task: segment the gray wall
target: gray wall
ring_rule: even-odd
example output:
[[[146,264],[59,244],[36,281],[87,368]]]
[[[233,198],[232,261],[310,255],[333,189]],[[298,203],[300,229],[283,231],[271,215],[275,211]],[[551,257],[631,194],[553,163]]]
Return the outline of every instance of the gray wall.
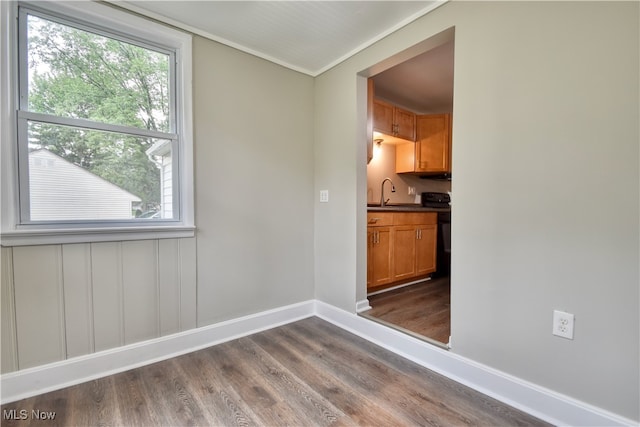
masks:
[[[194,62],[195,194],[198,249],[198,322],[199,326],[313,298],[313,78],[196,36],[193,50]]]
[[[363,234],[365,209],[358,201],[367,197],[364,143],[357,130],[365,124],[354,97],[365,94],[355,76],[383,60],[455,25],[455,54],[453,151],[452,320],[453,352],[524,379],[636,420],[639,416],[639,148],[639,23],[638,2],[451,2],[407,26],[316,79],[316,188],[328,188],[333,199],[327,204],[316,203],[315,287],[318,298],[352,311],[355,300],[365,297]],[[576,315],[575,339],[571,341],[551,335],[552,309],[562,309]]]

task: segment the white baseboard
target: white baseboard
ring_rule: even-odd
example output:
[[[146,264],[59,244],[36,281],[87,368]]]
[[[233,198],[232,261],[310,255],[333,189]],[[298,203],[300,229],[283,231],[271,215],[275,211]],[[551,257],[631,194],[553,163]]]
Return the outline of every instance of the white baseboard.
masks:
[[[536,385],[460,356],[451,352],[357,315],[345,311],[322,302],[316,301],[315,315],[380,346],[438,373],[509,405],[555,425],[578,426],[633,426],[639,423]]]
[[[4,404],[160,361],[275,327],[315,315],[376,344],[425,367],[539,418],[556,425],[585,426],[632,426],[638,423],[520,379],[462,357],[451,352],[357,315],[316,300],[311,300],[163,337],[6,374],[0,376],[1,390],[0,402]],[[368,300],[362,300],[357,307],[368,306]]]
[[[432,278],[430,277],[426,277],[418,280],[405,283],[377,291],[372,292],[367,294],[367,296],[372,296],[384,293],[410,286],[412,285],[421,283],[432,280]]]
[[[359,313],[363,312],[372,308],[369,304],[369,300],[365,298],[366,299],[357,302],[356,305],[356,312]]]
[[[0,377],[1,395],[0,402],[4,404],[128,370],[134,368],[167,359],[295,321],[314,315],[314,300],[303,302],[215,324],[146,341],[81,356],[41,366],[4,374]]]

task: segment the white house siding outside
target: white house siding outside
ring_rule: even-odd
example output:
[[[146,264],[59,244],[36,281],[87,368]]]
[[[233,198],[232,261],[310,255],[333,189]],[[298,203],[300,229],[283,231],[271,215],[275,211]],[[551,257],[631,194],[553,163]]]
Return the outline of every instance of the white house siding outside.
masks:
[[[133,217],[131,205],[135,202],[141,202],[140,198],[88,171],[64,159],[45,149],[30,151],[29,158],[29,176],[31,221],[52,220],[100,220],[129,219]]]
[[[172,160],[171,151],[168,154],[162,157],[161,172],[162,185],[161,190],[161,218],[173,218],[173,210],[172,203],[173,199],[172,190]]]
[[[174,217],[173,212],[173,196],[172,192],[173,176],[172,166],[173,162],[172,158],[171,143],[169,140],[159,140],[145,152],[160,168],[161,184],[161,203],[160,210],[161,218],[167,219],[171,219]]]

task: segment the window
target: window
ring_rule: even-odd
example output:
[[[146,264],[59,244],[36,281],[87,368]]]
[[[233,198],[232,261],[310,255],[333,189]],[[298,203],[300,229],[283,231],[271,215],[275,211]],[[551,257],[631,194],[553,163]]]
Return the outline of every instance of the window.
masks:
[[[190,36],[101,4],[83,2],[79,4],[41,4],[21,3],[3,7],[3,37],[7,33],[14,42],[14,52],[3,52],[3,61],[11,54],[18,64],[12,69],[3,64],[3,73],[10,82],[2,87],[16,93],[2,117],[3,123],[15,123],[15,127],[2,135],[3,157],[13,158],[12,176],[2,178],[14,185],[3,187],[3,243],[30,244],[45,235],[47,241],[113,240],[154,237],[147,234],[170,237],[193,235],[193,194],[190,98]],[[17,26],[11,30],[13,20],[5,20],[5,15],[18,15]]]

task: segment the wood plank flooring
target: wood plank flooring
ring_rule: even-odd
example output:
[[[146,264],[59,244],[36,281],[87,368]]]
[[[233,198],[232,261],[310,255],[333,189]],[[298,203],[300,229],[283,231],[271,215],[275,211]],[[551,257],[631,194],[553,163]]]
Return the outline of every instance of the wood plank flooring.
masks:
[[[445,344],[449,342],[450,330],[450,277],[441,277],[417,284],[394,290],[374,295],[368,297],[372,309],[362,313],[367,317],[381,320],[386,323]]]
[[[376,426],[453,425],[508,426],[547,425],[541,421],[417,365],[318,318],[313,317],[168,360],[2,406],[3,416],[2,424],[8,426],[47,425],[76,426],[113,425],[134,425],[299,426],[357,425]],[[35,418],[32,411],[55,412],[55,419],[44,422]],[[13,409],[15,415],[27,414],[26,420],[7,420]]]

